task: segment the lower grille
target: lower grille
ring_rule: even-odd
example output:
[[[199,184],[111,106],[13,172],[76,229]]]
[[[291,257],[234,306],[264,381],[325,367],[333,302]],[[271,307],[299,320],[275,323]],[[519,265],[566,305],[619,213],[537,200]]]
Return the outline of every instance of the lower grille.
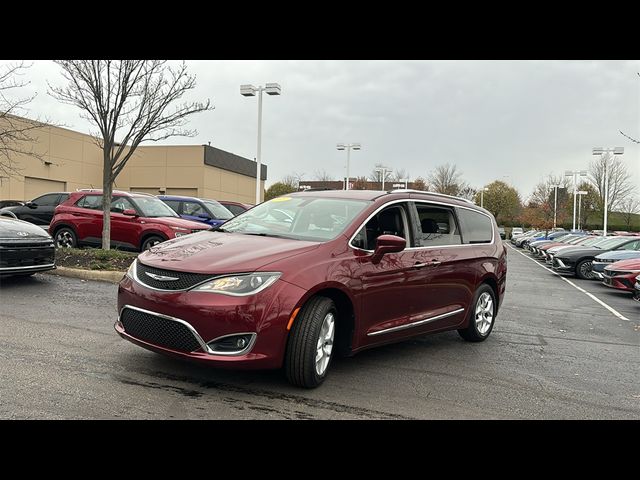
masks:
[[[52,244],[43,246],[41,245],[29,245],[25,246],[13,245],[12,246],[4,245],[0,245],[0,268],[12,268],[27,267],[53,264],[55,259],[55,250]]]
[[[125,308],[122,312],[120,318],[126,333],[131,336],[155,345],[173,350],[185,352],[192,352],[202,347],[189,328],[185,324],[156,315],[129,308]]]

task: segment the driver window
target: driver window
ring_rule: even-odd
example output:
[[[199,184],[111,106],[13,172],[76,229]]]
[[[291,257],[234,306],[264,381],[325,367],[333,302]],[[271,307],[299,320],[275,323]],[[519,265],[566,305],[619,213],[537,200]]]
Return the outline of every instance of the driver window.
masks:
[[[394,235],[406,239],[409,244],[406,210],[403,205],[393,205],[382,210],[369,220],[353,239],[352,245],[357,248],[368,250],[375,250],[377,239],[380,235]]]
[[[116,213],[122,213],[126,209],[134,209],[133,205],[129,201],[127,198],[121,197],[117,197],[112,200],[110,211]]]
[[[184,202],[182,206],[183,210],[183,214],[188,215],[194,216],[201,215],[208,215],[204,208],[200,204],[193,202]]]

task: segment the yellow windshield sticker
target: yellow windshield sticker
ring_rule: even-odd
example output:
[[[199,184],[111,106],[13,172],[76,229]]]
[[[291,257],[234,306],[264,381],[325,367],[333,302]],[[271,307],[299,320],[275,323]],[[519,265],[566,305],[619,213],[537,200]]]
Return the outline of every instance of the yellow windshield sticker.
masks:
[[[282,202],[291,200],[291,197],[278,197],[271,200],[273,202]]]

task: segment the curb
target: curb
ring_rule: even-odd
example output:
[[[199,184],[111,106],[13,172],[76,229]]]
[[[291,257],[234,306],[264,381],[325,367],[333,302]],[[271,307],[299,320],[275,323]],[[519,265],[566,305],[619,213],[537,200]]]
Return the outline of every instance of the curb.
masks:
[[[42,273],[62,276],[78,278],[86,280],[104,281],[118,284],[125,274],[125,271],[110,271],[88,270],[78,269],[66,267],[57,267],[56,269],[43,272]]]

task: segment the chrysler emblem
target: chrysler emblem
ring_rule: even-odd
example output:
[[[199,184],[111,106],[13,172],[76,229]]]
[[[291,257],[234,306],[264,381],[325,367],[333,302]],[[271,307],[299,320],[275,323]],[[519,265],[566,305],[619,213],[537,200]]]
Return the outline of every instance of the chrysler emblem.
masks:
[[[157,281],[165,282],[166,281],[175,281],[180,279],[177,277],[172,277],[154,274],[153,273],[145,272],[145,276],[146,275]]]
[[[28,232],[24,232],[20,231],[16,233],[18,236],[25,237],[29,235],[29,233]]]

